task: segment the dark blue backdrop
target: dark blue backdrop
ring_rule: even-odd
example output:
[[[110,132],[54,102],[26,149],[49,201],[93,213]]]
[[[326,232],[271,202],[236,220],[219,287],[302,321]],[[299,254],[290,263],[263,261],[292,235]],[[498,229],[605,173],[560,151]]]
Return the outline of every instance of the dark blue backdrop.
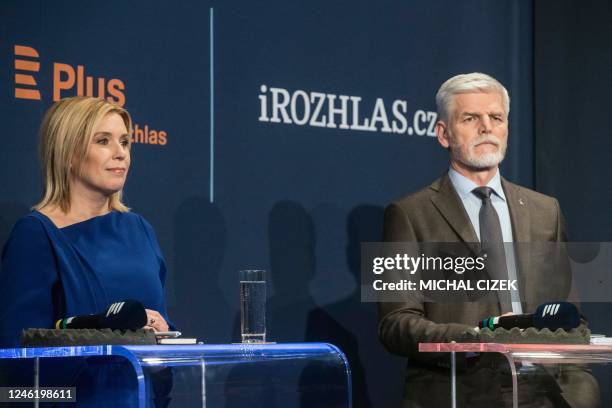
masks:
[[[261,121],[261,96],[267,98],[268,117],[273,112],[271,88],[283,89],[295,96],[296,91],[337,95],[360,97],[360,118],[371,118],[378,97],[391,118],[393,101],[404,101],[411,128],[417,111],[434,112],[434,94],[441,83],[456,73],[480,71],[493,75],[506,85],[512,97],[510,146],[502,171],[507,178],[527,186],[534,185],[533,90],[533,17],[531,1],[371,1],[311,2],[188,1],[172,4],[156,1],[85,3],[78,1],[4,1],[0,8],[0,102],[4,131],[0,153],[0,245],[5,241],[13,222],[39,199],[40,185],[35,138],[42,114],[60,85],[52,76],[58,65],[83,66],[86,77],[122,80],[126,105],[141,130],[167,133],[167,144],[135,143],[132,168],[126,191],[128,204],[154,224],[169,267],[167,294],[170,312],[185,334],[211,342],[229,342],[238,340],[238,269],[251,268],[269,269],[269,339],[279,341],[327,341],[339,345],[351,359],[355,388],[355,406],[397,406],[401,398],[404,360],[387,354],[377,340],[375,304],[360,304],[358,289],[359,242],[379,240],[383,206],[392,199],[423,186],[444,172],[448,159],[433,137],[385,132],[381,121],[374,132]],[[15,95],[17,73],[33,75],[41,100],[18,99]],[[38,61],[41,69],[34,73],[15,68],[15,59]],[[38,51],[39,57],[15,57],[15,45],[29,46]],[[63,97],[77,94],[77,85],[60,91]],[[300,116],[304,113],[303,99],[295,98]]]
[[[612,3],[602,0],[579,3],[569,0],[543,0],[535,3],[535,59],[534,63],[535,87],[535,130],[537,135],[535,146],[535,169],[537,190],[558,198],[566,215],[570,240],[580,242],[612,241],[612,188],[609,181],[612,177],[612,120],[609,97],[612,93]],[[592,332],[609,334],[612,330],[612,309],[609,303],[585,303],[581,310],[588,318]],[[612,374],[607,366],[595,366],[594,371],[599,380],[605,406],[612,405]]]

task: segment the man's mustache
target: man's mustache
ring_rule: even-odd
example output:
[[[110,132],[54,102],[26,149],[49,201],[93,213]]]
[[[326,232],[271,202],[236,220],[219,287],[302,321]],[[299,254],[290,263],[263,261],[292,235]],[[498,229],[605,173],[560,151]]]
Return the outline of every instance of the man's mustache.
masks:
[[[475,139],[470,143],[470,147],[474,147],[480,144],[485,143],[490,143],[494,145],[499,148],[500,147],[500,143],[498,139],[491,135],[486,134],[480,136],[476,139]]]

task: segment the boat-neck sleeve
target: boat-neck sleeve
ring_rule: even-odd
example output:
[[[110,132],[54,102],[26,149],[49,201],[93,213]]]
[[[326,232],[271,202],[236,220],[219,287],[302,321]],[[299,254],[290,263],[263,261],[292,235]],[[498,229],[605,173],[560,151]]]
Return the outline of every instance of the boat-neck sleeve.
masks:
[[[171,330],[177,330],[176,326],[170,320],[167,312],[165,299],[166,295],[165,287],[165,283],[167,272],[166,263],[153,228],[150,223],[141,216],[138,216],[141,222],[149,243],[152,247],[159,261],[159,277],[163,291],[163,298],[160,300],[161,308],[158,312],[163,316]]]
[[[17,222],[2,252],[0,275],[0,347],[19,347],[21,331],[26,328],[52,328],[59,311],[58,291],[59,281],[56,261],[52,247],[46,232],[39,220],[30,216],[25,216]]]

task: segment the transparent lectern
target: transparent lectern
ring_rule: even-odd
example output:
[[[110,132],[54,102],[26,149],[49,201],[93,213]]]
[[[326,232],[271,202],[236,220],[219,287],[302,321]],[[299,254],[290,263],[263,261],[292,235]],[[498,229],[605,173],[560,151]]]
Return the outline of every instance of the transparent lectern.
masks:
[[[450,353],[451,359],[450,369],[451,373],[451,395],[452,407],[456,407],[457,399],[457,374],[456,353],[498,353],[504,356],[509,365],[512,383],[512,400],[514,408],[518,408],[521,378],[531,375],[535,370],[536,365],[545,366],[559,364],[579,364],[608,363],[612,362],[612,346],[604,345],[536,344],[512,344],[490,343],[419,343],[419,352],[437,352]]]
[[[295,343],[288,344],[175,345],[131,346],[92,346],[0,349],[0,386],[55,387],[75,387],[77,403],[58,403],[52,406],[127,407],[286,407],[294,406],[323,407],[351,407],[351,379],[349,365],[343,353],[334,345],[322,343]]]

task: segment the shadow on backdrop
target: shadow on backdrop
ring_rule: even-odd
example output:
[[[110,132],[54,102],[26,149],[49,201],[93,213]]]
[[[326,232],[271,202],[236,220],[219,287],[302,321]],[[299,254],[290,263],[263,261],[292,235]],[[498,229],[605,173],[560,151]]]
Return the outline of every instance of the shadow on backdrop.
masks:
[[[341,300],[311,311],[308,316],[306,340],[311,341],[321,341],[333,343],[344,352],[350,363],[352,375],[353,399],[353,407],[368,407],[372,406],[364,369],[363,358],[360,354],[359,343],[368,344],[377,344],[376,327],[376,309],[375,304],[360,303],[360,266],[361,242],[379,241],[382,228],[383,208],[372,205],[362,205],[352,209],[346,220],[346,230],[347,238],[343,237],[341,242],[346,243],[344,255],[350,274],[354,282],[354,288],[350,295]]]
[[[272,207],[269,217],[268,231],[270,254],[270,268],[268,289],[272,289],[272,295],[268,300],[267,332],[269,340],[280,342],[299,342],[305,340],[306,317],[308,312],[316,307],[309,293],[308,289],[315,273],[315,234],[313,221],[307,210],[298,202],[286,200],[277,203]]]
[[[281,343],[304,341],[304,332],[307,312],[315,307],[307,289],[314,274],[314,228],[312,220],[305,208],[299,202],[284,200],[277,203],[270,209],[268,227],[270,266],[266,276],[268,295],[266,314],[266,332],[268,340]],[[307,391],[300,388],[299,379],[300,369],[277,371],[272,364],[243,364],[231,370],[227,375],[225,383],[226,406],[271,407],[297,406],[300,394]],[[240,315],[239,310],[234,320],[234,331],[240,332]]]
[[[177,297],[172,316],[177,327],[187,337],[195,337],[208,343],[226,343],[230,337],[232,320],[228,318],[229,306],[224,298],[219,283],[219,277],[226,249],[226,225],[224,217],[218,206],[203,197],[195,196],[189,198],[179,205],[174,217],[174,274]]]
[[[30,208],[26,204],[15,202],[0,202],[0,249],[3,248],[11,232],[13,227],[18,219],[29,212]]]

